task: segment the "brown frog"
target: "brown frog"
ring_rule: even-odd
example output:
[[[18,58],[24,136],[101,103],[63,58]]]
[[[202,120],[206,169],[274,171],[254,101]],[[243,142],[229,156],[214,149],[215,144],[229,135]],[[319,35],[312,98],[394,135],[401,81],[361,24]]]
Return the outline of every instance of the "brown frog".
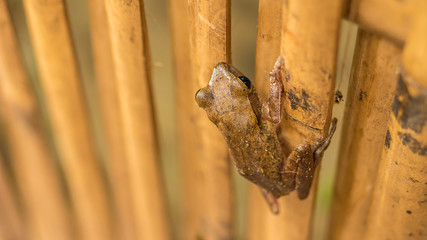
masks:
[[[221,62],[214,67],[211,79],[206,87],[198,90],[195,96],[197,104],[206,111],[208,117],[219,129],[223,135],[229,147],[234,164],[240,174],[254,183],[261,187],[262,192],[273,212],[278,213],[277,198],[296,190],[300,199],[304,199],[308,196],[316,167],[319,163],[323,154],[330,142],[336,128],[337,118],[332,119],[332,128],[328,136],[323,140],[317,139],[313,145],[305,141],[293,148],[289,156],[285,156],[281,142],[279,125],[281,121],[285,94],[282,82],[284,70],[284,62],[283,57],[279,57],[270,75],[270,89],[268,103],[261,102],[250,80],[234,67],[226,63]]]

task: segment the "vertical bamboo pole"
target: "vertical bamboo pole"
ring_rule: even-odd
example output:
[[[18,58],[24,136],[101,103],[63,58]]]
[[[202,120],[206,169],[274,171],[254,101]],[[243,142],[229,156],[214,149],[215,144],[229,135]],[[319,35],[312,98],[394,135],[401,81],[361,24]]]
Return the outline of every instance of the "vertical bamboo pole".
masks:
[[[190,239],[191,229],[195,229],[195,226],[190,224],[190,220],[192,215],[192,206],[196,205],[196,199],[192,197],[190,189],[186,190],[185,184],[191,182],[192,178],[187,172],[186,166],[192,166],[197,156],[194,147],[198,143],[195,134],[189,134],[193,132],[193,124],[190,117],[193,113],[194,103],[193,93],[194,89],[191,76],[192,76],[190,57],[190,46],[189,31],[190,25],[188,7],[188,0],[168,0],[169,18],[172,40],[173,60],[176,100],[176,114],[177,144],[179,164],[179,183],[180,189],[184,190],[180,197],[180,205],[179,219],[184,220],[185,224],[177,227],[179,239]]]
[[[128,169],[131,192],[131,202],[134,209],[134,216],[138,239],[169,239],[170,232],[166,215],[164,193],[159,168],[157,142],[151,92],[151,67],[147,32],[145,20],[144,6],[142,1],[136,1],[126,2],[114,0],[105,0],[109,32],[112,45],[112,52],[115,75],[115,86],[117,90],[120,113],[119,115],[125,156],[123,160]]]
[[[113,238],[113,227],[111,223],[111,216],[105,186],[101,176],[101,170],[96,160],[87,117],[87,112],[72,43],[64,4],[62,0],[25,0],[24,5],[41,77],[42,87],[46,96],[54,137],[64,169],[65,175],[70,187],[72,200],[77,217],[80,234],[79,239],[97,239],[104,240]]]
[[[280,52],[282,17],[282,0],[259,0],[256,51],[255,78],[256,88],[262,99],[267,99],[269,87],[269,74],[273,67],[276,60],[280,53]],[[272,213],[261,194],[259,187],[253,184],[250,184],[249,192],[248,215],[248,225],[246,235],[247,239],[251,240],[264,239],[268,240],[268,224],[266,217]]]
[[[232,213],[231,178],[228,151],[224,140],[217,128],[208,119],[205,112],[193,101],[188,117],[192,123],[193,128],[188,134],[196,141],[193,147],[194,154],[191,159],[186,159],[182,174],[187,175],[185,179],[185,192],[187,199],[191,199],[186,206],[186,226],[184,239],[232,239],[233,220]],[[206,86],[210,79],[213,68],[220,61],[230,62],[230,0],[211,1],[189,0],[190,18],[190,33],[191,67],[192,71],[191,80],[192,94],[188,96],[194,99],[194,95],[199,88]]]
[[[427,2],[418,0],[417,10],[411,31],[406,42],[402,57],[403,68],[398,79],[397,92],[394,99],[391,116],[386,136],[376,184],[374,191],[372,204],[367,221],[367,229],[364,239],[425,239],[427,230],[427,210],[426,206],[427,176],[426,162],[427,158],[427,129],[426,125],[427,119],[427,51]]]
[[[347,96],[345,117],[342,131],[346,133],[342,135],[337,174],[330,225],[329,239],[363,239],[363,235],[366,225],[366,220],[372,198],[372,193],[374,186],[385,137],[394,94],[396,87],[396,73],[400,59],[401,49],[393,43],[382,37],[359,30]]]
[[[339,29],[343,7],[343,0],[316,1],[306,0],[291,1],[284,1],[282,16],[283,20],[281,49],[281,53],[284,57],[288,74],[284,83],[286,93],[285,106],[286,117],[282,122],[282,131],[289,147],[299,145],[303,140],[313,142],[316,137],[325,137],[329,131],[333,100],[337,50]],[[270,215],[267,221],[271,221],[270,228],[276,238],[293,239],[308,239],[310,235],[311,222],[316,184],[315,179],[309,197],[301,202],[295,193],[280,199],[281,213],[278,217]]]
[[[102,124],[106,139],[106,156],[108,173],[111,180],[115,210],[117,215],[116,222],[119,239],[128,240],[139,239],[136,234],[136,228],[134,214],[135,213],[131,197],[132,191],[129,180],[129,167],[124,160],[125,156],[124,147],[121,135],[122,131],[120,121],[120,112],[115,80],[115,75],[107,15],[104,0],[92,0],[89,2],[92,37],[92,45],[95,67],[97,85],[99,101],[101,106]]]
[[[5,1],[0,0],[0,55],[0,111],[4,118],[5,130],[10,148],[10,154],[18,185],[23,199],[24,207],[28,216],[29,232],[30,239],[73,239],[70,215],[61,187],[59,175],[51,154],[48,149],[44,132],[42,130],[41,119],[34,94],[30,89],[30,84],[22,64],[14,31]]]
[[[26,233],[25,229],[23,216],[19,208],[19,204],[18,199],[14,190],[11,182],[10,177],[4,165],[4,161],[0,152],[0,210],[1,214],[0,219],[0,239],[26,239]],[[3,21],[0,20],[0,26]],[[0,9],[2,4],[0,3]]]

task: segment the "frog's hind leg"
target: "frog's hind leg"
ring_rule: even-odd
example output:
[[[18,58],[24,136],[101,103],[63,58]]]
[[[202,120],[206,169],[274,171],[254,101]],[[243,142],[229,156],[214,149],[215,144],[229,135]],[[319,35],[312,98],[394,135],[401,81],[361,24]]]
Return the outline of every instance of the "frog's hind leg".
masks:
[[[317,147],[315,147],[314,154],[313,153],[314,157],[315,166],[317,166],[319,163],[322,157],[325,150],[326,150],[330,143],[336,129],[337,123],[337,118],[333,118],[331,123],[332,125],[331,129],[328,135],[324,140],[317,144]]]
[[[268,205],[270,209],[273,214],[278,214],[279,212],[279,204],[276,197],[271,193],[265,189],[261,187],[260,188],[261,192]]]
[[[295,181],[296,182],[295,189],[297,191],[298,197],[300,200],[307,198],[312,184],[313,178],[315,171],[315,163],[313,157],[312,147],[308,144],[303,144],[296,149],[297,154],[297,158],[296,163],[297,161],[298,168],[296,172]]]

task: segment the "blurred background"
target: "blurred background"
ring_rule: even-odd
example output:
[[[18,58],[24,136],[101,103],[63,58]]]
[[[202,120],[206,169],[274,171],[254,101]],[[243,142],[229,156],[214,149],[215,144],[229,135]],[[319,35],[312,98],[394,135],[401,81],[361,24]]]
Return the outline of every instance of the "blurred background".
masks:
[[[167,199],[171,213],[175,237],[179,226],[179,196],[180,192],[178,180],[179,162],[177,155],[175,113],[180,110],[175,107],[175,94],[172,63],[172,54],[167,4],[167,0],[144,0],[153,64],[153,81],[155,110],[159,128],[159,135],[162,168],[167,190]],[[96,140],[97,153],[100,159],[104,159],[104,137],[100,129],[100,114],[97,99],[92,54],[88,7],[88,2],[84,0],[66,0],[73,38],[76,49],[81,74],[91,118],[92,130]],[[255,53],[258,7],[258,0],[232,0],[232,63],[252,80],[254,75]],[[316,202],[314,224],[314,233],[315,239],[324,239],[332,193],[339,143],[341,132],[339,126],[331,145],[323,158]],[[37,71],[29,36],[21,0],[8,0],[9,5],[26,66],[40,101],[42,102]],[[347,22],[343,21],[338,60],[336,86],[343,93],[345,101],[352,56],[357,28]],[[234,172],[235,184],[238,239],[242,239],[245,228],[245,216],[247,196],[247,181]],[[345,103],[334,104],[333,115],[342,119]]]

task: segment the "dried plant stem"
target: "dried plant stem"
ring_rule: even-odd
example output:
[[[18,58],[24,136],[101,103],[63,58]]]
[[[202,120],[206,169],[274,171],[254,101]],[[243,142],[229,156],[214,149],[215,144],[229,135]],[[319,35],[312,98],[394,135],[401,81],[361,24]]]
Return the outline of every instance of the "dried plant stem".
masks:
[[[342,135],[337,174],[330,226],[330,239],[363,239],[366,221],[372,199],[372,195],[374,187],[389,119],[396,86],[396,74],[400,60],[401,49],[385,38],[359,30],[346,102],[346,109],[343,127],[344,134]]]
[[[121,135],[125,152],[123,162],[127,168],[128,174],[127,179],[131,193],[131,202],[134,213],[136,231],[139,239],[157,239],[162,240],[170,238],[169,224],[166,215],[164,190],[160,174],[156,132],[152,102],[151,73],[150,56],[143,1],[137,1],[125,2],[116,0],[104,0],[108,21],[108,26],[111,43],[113,61],[115,86],[117,92]]]
[[[79,74],[67,20],[64,2],[60,0],[45,1],[41,0],[25,0],[24,5],[41,80],[41,84],[45,95],[51,124],[56,145],[62,164],[76,214],[79,234],[79,239],[94,240],[98,239],[107,240],[113,238],[113,227],[111,223],[112,216],[108,204],[105,184],[101,176],[101,169],[94,154],[94,145],[91,137],[86,106],[84,100]]]

